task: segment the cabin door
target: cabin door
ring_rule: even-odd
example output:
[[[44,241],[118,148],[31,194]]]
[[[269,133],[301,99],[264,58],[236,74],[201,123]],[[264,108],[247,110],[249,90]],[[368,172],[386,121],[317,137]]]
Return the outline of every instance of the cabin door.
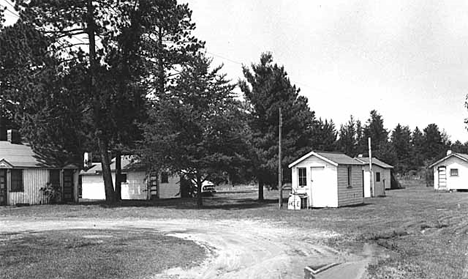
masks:
[[[443,189],[447,188],[447,184],[446,167],[444,166],[442,166],[438,168],[438,187],[439,189]]]
[[[3,205],[7,205],[7,170],[3,169],[1,169],[0,172],[0,206]]]
[[[310,186],[311,206],[314,207],[325,207],[329,206],[328,202],[328,196],[326,184],[324,178],[324,167],[310,167],[310,178],[311,188]]]
[[[74,171],[72,170],[68,170],[68,169],[63,171],[63,201],[66,202],[73,202],[74,200],[74,194],[73,196],[74,190],[74,186],[73,175]]]

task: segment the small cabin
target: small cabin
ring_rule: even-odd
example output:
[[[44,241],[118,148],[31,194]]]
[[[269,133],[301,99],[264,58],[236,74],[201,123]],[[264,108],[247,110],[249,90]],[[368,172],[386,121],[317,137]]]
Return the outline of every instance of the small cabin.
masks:
[[[27,143],[23,143],[18,132],[14,130],[8,130],[7,140],[0,140],[0,205],[26,205],[45,204],[53,202],[76,202],[78,199],[78,167],[71,165],[62,167],[46,166],[40,163],[36,158],[35,154],[32,149]],[[56,196],[52,199],[45,192],[46,185],[49,185],[55,189]]]
[[[391,189],[391,172],[394,167],[376,158],[372,157],[372,169],[374,184],[374,188],[372,188],[370,166],[370,162],[369,157],[359,157],[354,158],[363,164],[364,178],[364,197],[370,197],[385,196],[385,190]]]
[[[342,153],[318,152],[312,151],[289,165],[292,170],[292,193],[307,196],[307,204],[309,208],[334,207],[338,207],[362,204],[364,200],[363,175],[363,163]]]
[[[433,169],[434,177],[434,190],[468,190],[468,154],[458,153],[453,153],[449,151],[445,157],[437,161],[428,167]]]
[[[145,200],[161,198],[175,198],[180,197],[180,178],[177,176],[173,176],[163,172],[158,175],[148,175],[147,172],[132,161],[130,156],[123,156],[121,163],[121,198],[124,200]],[[102,167],[101,163],[93,163],[85,170],[81,171],[80,176],[81,191],[80,195],[81,201],[86,201],[105,200],[105,194],[104,181],[102,175]],[[115,159],[112,159],[111,166],[112,179],[115,189],[115,182],[116,168]]]

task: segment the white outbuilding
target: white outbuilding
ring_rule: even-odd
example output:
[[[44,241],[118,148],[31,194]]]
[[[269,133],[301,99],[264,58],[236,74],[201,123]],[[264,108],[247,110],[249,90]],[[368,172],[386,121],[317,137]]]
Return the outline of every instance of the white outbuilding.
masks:
[[[385,195],[385,190],[391,189],[391,173],[393,166],[379,160],[379,159],[372,157],[372,168],[374,184],[374,188],[372,188],[370,166],[369,157],[359,157],[354,158],[362,163],[363,163],[364,179],[364,197],[374,197],[381,196]]]
[[[363,164],[357,160],[341,153],[317,152],[312,151],[289,165],[292,170],[292,192],[307,197],[307,207],[338,207],[362,204],[364,201],[363,178]]]
[[[449,151],[445,157],[441,159],[429,166],[429,168],[433,168],[434,178],[434,190],[468,190],[468,154],[457,153],[453,153]]]

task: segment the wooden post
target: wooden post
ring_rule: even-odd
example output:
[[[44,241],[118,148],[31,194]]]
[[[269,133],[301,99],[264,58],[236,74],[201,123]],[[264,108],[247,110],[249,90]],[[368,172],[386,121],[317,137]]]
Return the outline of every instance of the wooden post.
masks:
[[[372,197],[374,197],[374,186],[375,188],[374,182],[374,178],[372,166],[372,152],[371,143],[371,139],[369,136],[368,140],[369,156],[369,161],[370,179],[370,187],[371,185],[370,192],[371,192],[370,195]]]
[[[279,140],[278,145],[279,143],[278,160],[278,179],[279,199],[279,208],[282,208],[283,199],[282,190],[282,153],[281,155],[282,146],[281,141],[282,143],[282,117],[281,106],[279,109]]]

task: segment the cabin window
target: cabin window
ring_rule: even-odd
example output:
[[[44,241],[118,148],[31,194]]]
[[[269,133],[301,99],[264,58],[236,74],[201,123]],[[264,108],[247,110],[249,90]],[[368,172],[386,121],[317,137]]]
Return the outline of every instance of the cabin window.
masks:
[[[161,183],[169,183],[169,174],[166,172],[162,172],[161,175]]]
[[[121,183],[128,183],[127,178],[127,174],[122,174],[121,173],[120,178]]]
[[[376,182],[380,182],[381,180],[380,172],[376,172],[376,179],[375,177],[376,181]]]
[[[302,187],[307,186],[307,179],[306,168],[298,168],[298,175],[299,183],[298,185]]]
[[[353,167],[349,166],[347,168],[347,179],[348,187],[352,187],[352,168]]]
[[[450,176],[459,176],[458,169],[450,169]]]
[[[11,171],[11,192],[22,192],[24,191],[23,176],[23,170],[13,169]]]
[[[49,170],[49,181],[55,189],[59,189],[61,187],[60,174],[60,170]]]

